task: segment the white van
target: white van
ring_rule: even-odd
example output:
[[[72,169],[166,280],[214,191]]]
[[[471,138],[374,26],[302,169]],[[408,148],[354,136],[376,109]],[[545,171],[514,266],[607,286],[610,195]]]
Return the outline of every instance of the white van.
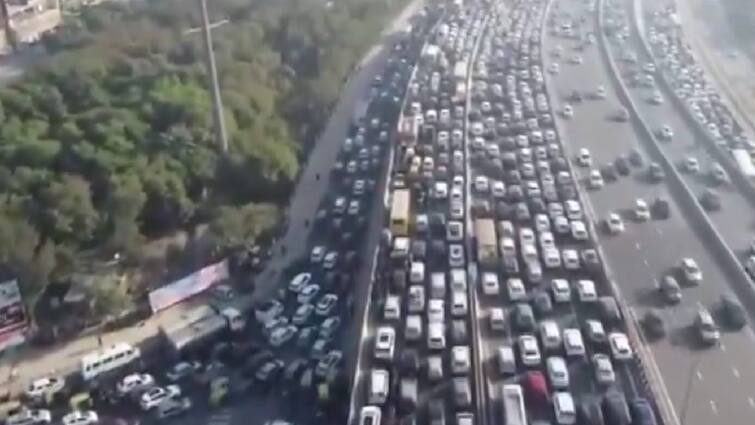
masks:
[[[436,298],[441,299],[445,298],[446,290],[446,278],[444,272],[435,272],[431,274],[431,279],[430,298]]]
[[[517,369],[516,360],[513,348],[509,346],[499,346],[496,351],[497,357],[498,369],[501,374],[508,375],[517,374]]]
[[[383,369],[372,369],[370,377],[370,384],[368,390],[368,403],[375,405],[383,405],[387,399],[390,386],[390,375],[388,371]]]
[[[429,324],[428,329],[428,335],[427,340],[428,348],[432,350],[444,350],[446,346],[445,331],[445,326],[441,323],[434,322]]]
[[[420,284],[424,282],[425,278],[425,264],[421,262],[415,261],[411,263],[410,274],[410,282],[416,284]]]

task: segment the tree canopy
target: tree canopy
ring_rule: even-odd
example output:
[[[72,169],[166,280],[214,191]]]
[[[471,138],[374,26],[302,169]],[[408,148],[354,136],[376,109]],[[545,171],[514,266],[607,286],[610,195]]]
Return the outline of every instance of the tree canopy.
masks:
[[[304,143],[324,125],[325,114],[337,98],[342,82],[382,27],[387,16],[401,5],[364,0],[333,0],[325,3],[308,0],[218,0],[209,2],[211,20],[229,19],[228,23],[212,29],[230,145],[230,153],[223,155],[213,137],[211,107],[201,33],[191,30],[199,25],[196,1],[162,0],[146,2],[113,2],[87,8],[42,40],[51,57],[17,82],[0,90],[0,260],[29,278],[23,289],[34,294],[52,274],[71,267],[70,253],[97,252],[135,256],[149,239],[209,221],[218,245],[236,244],[239,238],[252,238],[274,222],[289,194],[309,147]]]

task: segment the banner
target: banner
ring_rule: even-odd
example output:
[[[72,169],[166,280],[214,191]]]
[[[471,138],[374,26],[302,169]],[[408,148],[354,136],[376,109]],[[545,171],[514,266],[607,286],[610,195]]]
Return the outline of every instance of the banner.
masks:
[[[215,283],[227,279],[229,275],[227,259],[208,266],[188,276],[149,293],[149,298],[151,309],[155,313],[187,299],[204,291],[211,287]]]
[[[17,280],[13,280],[0,282],[0,352],[9,346],[15,345],[23,342],[25,338],[24,333],[28,327],[28,322],[24,304],[22,299]]]

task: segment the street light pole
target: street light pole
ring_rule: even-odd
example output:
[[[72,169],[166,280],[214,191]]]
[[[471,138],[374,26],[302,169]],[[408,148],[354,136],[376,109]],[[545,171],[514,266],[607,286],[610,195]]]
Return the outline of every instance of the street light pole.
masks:
[[[201,15],[201,25],[207,58],[207,63],[213,100],[213,109],[214,127],[216,138],[216,142],[220,143],[223,153],[227,152],[228,148],[227,136],[223,112],[223,109],[217,70],[212,43],[212,38],[206,0],[199,0]]]

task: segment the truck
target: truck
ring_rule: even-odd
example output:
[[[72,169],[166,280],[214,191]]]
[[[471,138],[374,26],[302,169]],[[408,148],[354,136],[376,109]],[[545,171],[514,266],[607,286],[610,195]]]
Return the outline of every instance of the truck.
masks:
[[[474,227],[477,244],[477,259],[481,267],[488,268],[495,268],[498,262],[498,248],[494,222],[493,219],[487,218],[480,218],[475,221]]]
[[[190,349],[199,347],[225,334],[238,333],[246,327],[246,321],[242,313],[234,307],[219,307],[211,305],[204,305],[195,308],[186,313],[178,323],[160,326],[160,333],[169,347],[175,354],[179,354]]]
[[[516,384],[507,384],[502,386],[502,392],[504,425],[527,425],[527,420],[522,387]]]

